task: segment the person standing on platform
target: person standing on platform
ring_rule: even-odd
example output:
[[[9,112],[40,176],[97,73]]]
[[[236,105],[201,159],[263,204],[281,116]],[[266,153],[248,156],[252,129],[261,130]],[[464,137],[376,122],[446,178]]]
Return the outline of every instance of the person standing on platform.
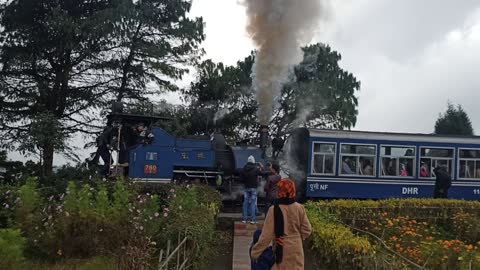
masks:
[[[266,194],[266,202],[265,215],[267,214],[268,210],[277,198],[278,187],[277,185],[280,180],[281,180],[281,176],[279,174],[280,168],[278,164],[272,164],[270,168],[271,173],[267,178],[267,182],[266,182],[264,190]]]
[[[451,177],[450,175],[445,168],[441,167],[435,167],[434,171],[436,178],[434,190],[434,198],[448,198],[448,189],[450,188],[451,184]]]
[[[254,246],[251,251],[251,256],[252,260],[257,260],[261,255],[270,245],[273,241],[273,247],[275,263],[272,269],[277,270],[304,270],[304,262],[303,241],[311,234],[312,228],[305,211],[304,206],[295,201],[296,190],[295,183],[288,179],[283,179],[278,184],[278,199],[273,206],[269,209],[264,223],[263,230],[258,242]]]
[[[251,216],[250,223],[255,225],[256,221],[257,198],[258,194],[257,190],[258,186],[258,177],[262,175],[262,168],[261,164],[256,164],[254,156],[248,156],[247,163],[242,170],[240,174],[240,180],[244,183],[245,189],[244,193],[243,212],[243,218],[242,222],[245,223],[248,221],[248,217]]]

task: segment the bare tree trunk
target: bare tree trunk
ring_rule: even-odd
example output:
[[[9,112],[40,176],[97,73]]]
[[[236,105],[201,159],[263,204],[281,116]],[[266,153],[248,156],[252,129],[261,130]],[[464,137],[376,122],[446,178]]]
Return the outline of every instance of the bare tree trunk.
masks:
[[[51,144],[46,143],[42,148],[43,155],[42,174],[43,177],[47,177],[52,175],[53,169],[53,164],[54,148],[52,144]]]

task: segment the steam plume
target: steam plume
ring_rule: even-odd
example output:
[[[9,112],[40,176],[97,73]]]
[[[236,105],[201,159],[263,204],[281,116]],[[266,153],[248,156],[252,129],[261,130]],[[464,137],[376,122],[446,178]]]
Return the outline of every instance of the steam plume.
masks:
[[[215,113],[213,121],[215,125],[217,121],[223,119],[229,112],[230,114],[230,110],[227,108],[223,108],[219,110]]]
[[[258,116],[260,124],[268,125],[273,109],[275,100],[279,95],[283,84],[288,81],[291,68],[300,62],[302,58],[301,46],[310,42],[321,18],[321,15],[324,7],[323,0],[243,0],[243,4],[245,5],[248,18],[248,22],[247,31],[254,42],[258,50],[252,72],[253,82],[253,86],[257,94],[257,100],[259,104]]]

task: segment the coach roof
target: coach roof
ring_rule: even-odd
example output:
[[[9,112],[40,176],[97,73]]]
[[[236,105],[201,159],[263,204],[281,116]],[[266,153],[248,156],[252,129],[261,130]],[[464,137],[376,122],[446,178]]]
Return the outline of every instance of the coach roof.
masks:
[[[471,136],[449,135],[426,134],[406,133],[375,132],[365,131],[351,131],[339,130],[317,129],[307,129],[311,137],[326,138],[330,138],[358,140],[371,140],[394,141],[405,141],[420,142],[443,143],[470,144],[480,144],[480,136]]]

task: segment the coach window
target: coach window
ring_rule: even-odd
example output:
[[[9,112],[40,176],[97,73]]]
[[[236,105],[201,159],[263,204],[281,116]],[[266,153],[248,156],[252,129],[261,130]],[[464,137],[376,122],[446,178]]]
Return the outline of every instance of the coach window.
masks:
[[[454,150],[446,148],[430,148],[422,147],[420,151],[420,159],[419,178],[435,178],[434,168],[438,167],[444,167],[448,172],[452,173],[453,169]]]
[[[401,146],[382,146],[380,156],[381,154],[381,176],[407,177],[411,177],[414,175],[415,153],[415,147]]]
[[[459,149],[459,179],[480,179],[480,150],[468,149]]]
[[[375,175],[376,153],[376,145],[341,144],[341,157],[340,174],[345,175],[352,175],[373,176]]]
[[[317,174],[330,175],[334,174],[335,161],[336,145],[331,143],[316,143],[316,141],[313,145],[313,159],[312,174]]]

